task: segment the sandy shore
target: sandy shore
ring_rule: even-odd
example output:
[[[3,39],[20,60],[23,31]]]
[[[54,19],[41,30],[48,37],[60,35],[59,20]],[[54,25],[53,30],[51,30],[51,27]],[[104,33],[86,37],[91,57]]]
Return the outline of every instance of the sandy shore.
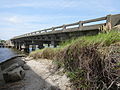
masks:
[[[29,70],[25,70],[25,75],[24,80],[18,81],[20,82],[10,83],[0,87],[0,90],[71,90],[70,87],[71,84],[70,84],[69,80],[65,74],[64,72],[63,74],[63,69],[60,69],[56,71],[54,67],[54,65],[53,65],[51,60],[42,59],[35,61],[37,60],[33,60],[29,58],[21,58],[21,60],[25,61],[26,65],[30,68]]]

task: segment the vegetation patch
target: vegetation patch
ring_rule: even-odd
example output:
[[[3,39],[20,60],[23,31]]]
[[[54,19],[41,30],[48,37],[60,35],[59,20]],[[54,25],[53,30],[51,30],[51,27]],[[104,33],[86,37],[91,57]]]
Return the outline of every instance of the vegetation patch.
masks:
[[[118,81],[120,73],[120,50],[120,33],[115,32],[111,31],[113,32],[105,33],[101,33],[97,35],[93,36],[85,36],[70,40],[67,41],[63,43],[61,43],[60,48],[48,48],[36,51],[31,53],[30,56],[34,58],[43,58],[50,59],[54,60],[59,67],[64,67],[68,76],[73,84],[75,86],[81,90],[115,90],[118,88],[117,84],[119,83]]]
[[[45,48],[43,49],[42,49],[31,52],[29,56],[34,58],[35,59],[40,59],[38,58],[47,59],[51,59],[52,60],[56,53],[57,53],[58,49],[49,48]]]

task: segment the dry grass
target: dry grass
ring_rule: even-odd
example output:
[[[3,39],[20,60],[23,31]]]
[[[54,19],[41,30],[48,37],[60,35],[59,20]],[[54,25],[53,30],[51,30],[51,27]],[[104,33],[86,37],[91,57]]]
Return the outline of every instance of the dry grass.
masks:
[[[119,76],[115,68],[120,59],[120,51],[118,52],[114,52],[119,49],[120,49],[120,44],[119,46],[115,45],[116,48],[112,48],[112,46],[109,46],[108,50],[105,51],[107,51],[106,54],[102,54],[101,51],[100,53],[97,46],[91,45],[92,46],[83,47],[80,49],[74,49],[78,47],[68,47],[64,54],[65,54],[62,60],[64,60],[64,67],[67,71],[68,72],[68,76],[71,78],[71,82],[73,82],[73,85],[79,88],[81,89],[79,90],[107,90],[107,89],[115,79]],[[111,88],[114,88],[112,87],[117,88],[116,84],[117,84],[116,80],[113,85],[112,84]],[[114,60],[113,58],[114,55]],[[113,89],[109,89],[111,90]]]
[[[45,48],[43,49],[34,51],[29,54],[29,56],[34,58],[35,59],[39,59],[40,58],[45,59],[49,59],[53,60],[54,57],[59,50],[60,49],[55,48],[57,49],[51,48]]]

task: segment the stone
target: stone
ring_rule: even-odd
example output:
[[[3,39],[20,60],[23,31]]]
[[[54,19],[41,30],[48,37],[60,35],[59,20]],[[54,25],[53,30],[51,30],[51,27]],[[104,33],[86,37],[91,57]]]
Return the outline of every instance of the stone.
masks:
[[[6,83],[9,82],[13,82],[18,81],[23,79],[25,75],[25,73],[22,67],[20,66],[16,63],[16,64],[11,65],[10,67],[3,72],[3,77]]]
[[[15,63],[13,64],[4,70],[4,72],[7,72],[11,71],[16,68],[20,66],[18,63]]]
[[[2,71],[10,67],[12,66],[10,65],[13,65],[17,63],[19,66],[23,66],[25,63],[25,61],[21,60],[23,58],[19,57],[15,57],[17,56],[13,57],[7,60],[1,64],[1,69]]]
[[[51,86],[45,89],[43,90],[61,90],[59,88],[54,86]]]
[[[1,70],[1,66],[0,68],[0,86],[4,85],[5,81],[4,83],[3,75]]]
[[[28,65],[24,64],[24,66],[22,68],[25,70],[29,70],[30,68]]]

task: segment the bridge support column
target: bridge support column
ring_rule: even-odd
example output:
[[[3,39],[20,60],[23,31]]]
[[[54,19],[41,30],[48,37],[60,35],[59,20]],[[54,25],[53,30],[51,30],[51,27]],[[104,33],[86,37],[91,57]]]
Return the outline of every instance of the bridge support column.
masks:
[[[14,45],[15,49],[19,49],[19,45],[18,42],[14,42],[16,43]]]
[[[16,47],[14,42],[13,44],[13,48],[15,48]]]
[[[32,51],[35,51],[36,49],[36,45],[32,45]]]
[[[4,48],[3,44],[2,47],[0,44],[0,48]]]
[[[28,53],[29,53],[29,45],[25,45],[24,51]]]
[[[17,43],[16,48],[18,51],[19,49],[19,45]]]
[[[19,48],[20,52],[22,49],[22,45],[23,44],[19,43]]]
[[[48,42],[48,47],[50,47],[50,44]]]
[[[44,48],[43,43],[40,43],[38,46],[39,49],[43,49]]]
[[[21,50],[25,52],[29,53],[29,45],[22,44],[24,45],[21,46]]]
[[[57,43],[55,41],[51,41],[51,44],[54,48],[57,47]]]
[[[22,49],[20,44],[19,47],[20,52]]]

